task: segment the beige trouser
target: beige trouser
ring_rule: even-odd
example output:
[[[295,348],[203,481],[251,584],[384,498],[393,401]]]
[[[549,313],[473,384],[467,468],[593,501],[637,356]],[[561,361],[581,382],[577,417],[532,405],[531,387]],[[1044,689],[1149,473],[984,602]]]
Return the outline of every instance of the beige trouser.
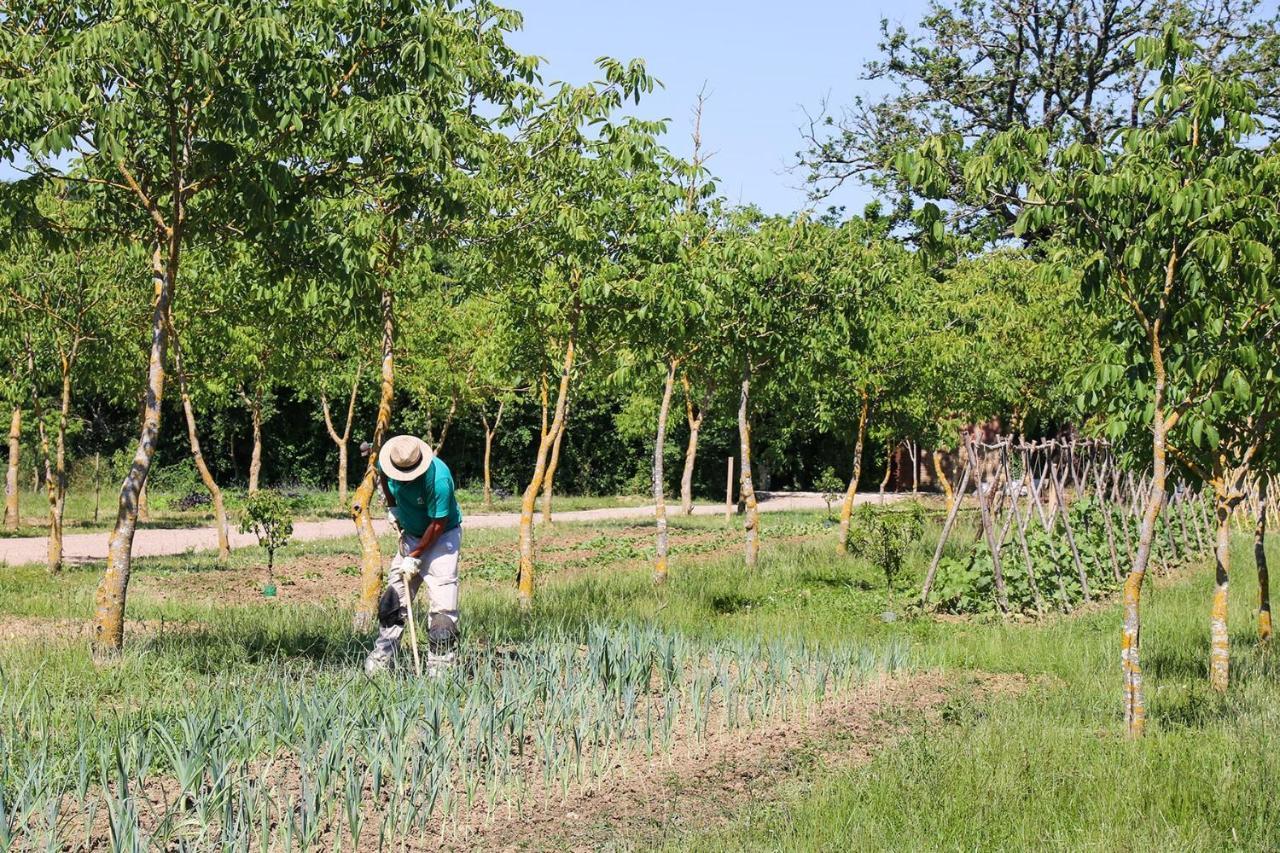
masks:
[[[380,630],[372,655],[388,660],[398,648],[408,614],[403,598],[404,582],[407,577],[410,597],[415,599],[419,588],[425,582],[427,589],[430,640],[434,646],[456,635],[459,615],[458,606],[458,564],[461,541],[461,527],[455,527],[441,535],[418,560],[406,555],[418,546],[420,538],[401,533],[399,552],[391,562],[387,586],[379,605]]]

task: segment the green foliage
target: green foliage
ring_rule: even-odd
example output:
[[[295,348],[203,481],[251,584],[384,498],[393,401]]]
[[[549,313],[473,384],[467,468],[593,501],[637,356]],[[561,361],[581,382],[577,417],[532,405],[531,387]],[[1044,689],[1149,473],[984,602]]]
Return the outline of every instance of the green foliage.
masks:
[[[924,524],[924,510],[918,503],[910,502],[900,507],[879,507],[868,504],[861,505],[855,511],[850,525],[847,544],[849,553],[880,568],[883,573],[887,597],[892,602],[894,584],[901,575],[907,551],[920,539]]]
[[[826,504],[828,517],[831,518],[832,504],[840,498],[845,488],[845,484],[835,473],[834,469],[828,466],[821,473],[812,486],[821,493]]]
[[[287,544],[293,532],[293,510],[289,501],[278,492],[263,489],[250,494],[246,499],[242,510],[239,528],[241,533],[253,533],[261,546],[268,552],[268,572],[273,568],[275,551]]]
[[[984,540],[979,538],[966,554],[944,556],[940,562],[932,596],[941,612],[973,614],[997,612],[992,558]],[[1113,593],[1120,587],[1113,572],[1103,513],[1109,511],[1114,535],[1122,540],[1124,509],[1097,502],[1093,497],[1084,497],[1070,504],[1069,516],[1075,541],[1092,595],[1098,597]],[[1031,556],[1036,585],[1045,604],[1070,611],[1084,602],[1078,573],[1069,545],[1060,526],[1049,537],[1040,525],[1033,522],[1026,534],[1027,548]],[[1020,546],[1011,533],[1001,551],[1001,563],[1010,609],[1030,615],[1036,613],[1036,599]],[[1158,518],[1153,548],[1154,559],[1163,564],[1187,558],[1179,548],[1182,532],[1175,521],[1172,528],[1165,513]],[[1122,567],[1126,558],[1121,540],[1116,546]]]

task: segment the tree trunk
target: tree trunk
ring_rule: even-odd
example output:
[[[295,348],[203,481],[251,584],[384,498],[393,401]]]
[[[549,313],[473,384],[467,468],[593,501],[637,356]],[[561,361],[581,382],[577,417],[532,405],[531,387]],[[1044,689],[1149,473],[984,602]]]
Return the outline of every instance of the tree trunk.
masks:
[[[458,404],[458,400],[455,396],[451,401],[448,413],[442,427],[438,441],[434,445],[433,449],[438,455],[444,446],[452,423],[456,414]]]
[[[546,469],[542,494],[541,519],[544,524],[552,524],[552,506],[554,479],[558,467],[564,435],[566,430],[569,411],[568,401],[566,401],[562,418],[554,436],[549,463]]]
[[[943,451],[936,449],[932,451],[933,464],[936,476],[945,494],[945,506],[948,513],[951,509],[955,500],[954,490],[945,472],[942,462]]]
[[[262,398],[260,388],[255,390],[253,397],[249,399],[252,425],[252,447],[248,478],[248,494],[256,493],[259,489],[262,455]]]
[[[505,405],[505,400],[501,400],[495,417],[492,423],[488,419],[487,413],[482,410],[481,417],[485,432],[485,439],[483,469],[484,480],[483,503],[485,511],[492,511],[493,505],[491,470],[492,446],[494,437],[500,425]]]
[[[173,365],[183,408],[187,430],[187,435],[192,458],[203,483],[210,495],[214,511],[215,523],[218,539],[219,560],[224,562],[230,559],[229,526],[222,492],[204,458],[198,436],[197,426],[187,377],[183,365],[179,336],[171,321],[170,331],[173,347]]]
[[[860,392],[861,402],[855,444],[853,470],[843,501],[841,509],[837,549],[839,554],[843,555],[848,553],[848,537],[852,514],[862,467],[864,442],[869,412],[869,395],[865,391]]]
[[[886,457],[886,468],[884,476],[879,485],[879,495],[880,503],[884,505],[886,488],[891,478],[893,467],[893,463],[897,446],[895,445],[889,445]]]
[[[373,624],[382,590],[382,557],[372,521],[372,504],[375,496],[377,456],[390,425],[394,395],[394,359],[395,325],[393,297],[390,290],[384,287],[379,298],[383,325],[382,339],[380,396],[371,447],[363,478],[355,492],[351,509],[361,548],[361,591],[353,621],[356,630],[364,630]]]
[[[20,491],[18,482],[20,461],[22,409],[20,405],[13,404],[8,439],[8,461],[5,485],[5,528],[9,531],[16,531],[20,524]]]
[[[46,496],[49,507],[47,546],[47,567],[51,573],[56,573],[60,567],[62,542],[60,521],[55,511],[56,499],[56,488],[53,468],[52,453],[39,390],[36,386],[37,371],[34,351],[28,347],[28,363],[32,388],[32,400],[33,418],[36,424],[40,463],[43,467]]]
[[[758,563],[759,545],[759,510],[753,485],[751,467],[751,448],[749,410],[750,366],[746,365],[743,370],[738,421],[740,444],[740,498],[745,505],[744,524],[745,539],[744,544],[745,565],[749,569],[754,569]]]
[[[1209,674],[1211,687],[1221,693],[1227,690],[1229,682],[1228,587],[1230,564],[1231,521],[1235,506],[1230,496],[1220,492],[1216,501],[1217,536],[1215,550],[1215,582],[1211,605],[1210,636],[1211,641]],[[1215,486],[1221,488],[1222,484],[1220,480]]]
[[[685,396],[687,421],[689,428],[689,434],[681,482],[681,507],[683,515],[691,515],[693,511],[692,482],[695,466],[700,430],[709,401],[710,391],[703,399],[701,406],[695,411],[691,396],[690,384],[686,373],[682,380]]]
[[[1141,588],[1149,562],[1156,531],[1156,523],[1164,501],[1167,470],[1167,433],[1176,423],[1176,417],[1167,417],[1165,413],[1166,376],[1158,326],[1152,326],[1148,334],[1154,370],[1152,442],[1153,446],[1152,478],[1139,529],[1136,554],[1123,588],[1123,614],[1121,652],[1125,715],[1128,736],[1141,737],[1145,732],[1146,712],[1140,656],[1140,618]]]
[[[547,470],[547,461],[554,435],[562,429],[566,413],[568,394],[575,353],[574,342],[571,337],[567,343],[552,423],[548,429],[546,422],[548,404],[546,383],[543,381],[543,422],[533,475],[522,496],[519,530],[519,563],[517,577],[518,592],[521,607],[526,610],[532,606],[534,590],[534,561],[533,516],[537,497],[542,487]]]
[[[360,381],[364,364],[359,364],[351,387],[343,433],[339,434],[333,424],[327,398],[322,392],[320,396],[323,418],[328,434],[337,447],[338,453],[337,473],[336,474],[339,506],[346,507],[348,494],[348,448],[354,417],[354,410]]]
[[[1269,510],[1268,478],[1264,476],[1259,481],[1259,501],[1255,532],[1254,553],[1258,576],[1259,594],[1259,610],[1258,625],[1259,639],[1264,642],[1270,641],[1272,630],[1271,610],[1269,596],[1269,574],[1265,546],[1267,527],[1267,518]]]
[[[652,485],[655,508],[656,532],[654,577],[655,583],[663,583],[667,579],[669,539],[665,499],[664,449],[668,417],[678,363],[673,359],[669,365],[659,411],[655,441],[652,474]]]
[[[50,508],[50,527],[48,568],[51,573],[60,572],[63,566],[63,534],[67,487],[66,454],[66,432],[70,416],[72,392],[72,371],[79,342],[72,345],[70,355],[63,355],[61,362],[61,393],[54,462],[49,488]]]
[[[139,498],[147,479],[158,439],[165,378],[166,328],[178,267],[179,238],[176,231],[168,236],[169,251],[166,265],[158,246],[153,252],[154,305],[152,319],[147,388],[143,422],[135,456],[120,491],[117,519],[109,539],[106,568],[95,593],[95,617],[93,646],[95,658],[101,660],[118,656],[122,648],[127,589],[131,568],[132,545],[138,518]]]

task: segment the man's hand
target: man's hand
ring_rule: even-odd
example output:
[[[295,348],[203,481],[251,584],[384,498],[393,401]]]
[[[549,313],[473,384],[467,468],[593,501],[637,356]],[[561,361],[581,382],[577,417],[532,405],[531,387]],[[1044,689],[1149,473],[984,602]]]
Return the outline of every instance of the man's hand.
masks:
[[[406,556],[417,559],[431,547],[444,531],[444,521],[441,519],[431,521],[423,535],[420,539],[418,546],[409,552]]]

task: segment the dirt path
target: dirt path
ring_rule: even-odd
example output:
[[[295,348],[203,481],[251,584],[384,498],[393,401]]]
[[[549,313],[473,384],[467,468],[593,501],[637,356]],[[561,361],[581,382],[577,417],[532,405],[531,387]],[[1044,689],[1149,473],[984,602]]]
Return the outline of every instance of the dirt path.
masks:
[[[212,527],[167,529],[140,529],[135,536],[133,551],[135,557],[162,556],[217,549],[216,531]],[[68,534],[64,538],[64,557],[70,564],[106,559],[108,533]],[[0,565],[20,565],[42,562],[46,554],[46,539],[42,537],[0,539]],[[301,521],[294,524],[294,541],[323,540],[353,536],[355,532],[351,522],[343,518],[319,521]],[[644,518],[653,515],[653,505],[557,512],[554,517],[557,521],[572,522]],[[760,511],[808,510],[825,509],[825,502],[820,494],[803,492],[785,493],[760,493]],[[515,528],[519,522],[519,513],[469,514],[464,523],[467,528]],[[236,533],[233,528],[230,539],[233,549],[256,544],[253,535]],[[723,504],[701,504],[694,507],[694,515],[716,515],[724,512]],[[859,494],[858,503],[879,500],[875,494]],[[375,520],[375,528],[379,534],[386,533],[386,521]],[[897,500],[902,495],[888,495],[886,499]]]

